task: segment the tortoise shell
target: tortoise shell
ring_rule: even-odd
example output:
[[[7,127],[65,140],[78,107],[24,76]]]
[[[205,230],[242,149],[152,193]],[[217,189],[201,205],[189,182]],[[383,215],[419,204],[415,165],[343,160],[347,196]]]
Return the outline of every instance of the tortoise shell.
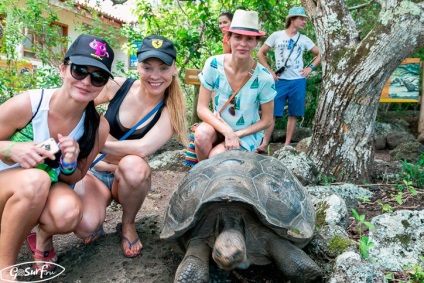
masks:
[[[215,156],[199,163],[188,172],[172,195],[165,214],[164,226],[160,235],[161,239],[178,239],[187,231],[195,226],[204,213],[214,213],[214,211],[207,208],[209,204],[217,202],[230,203],[234,205],[247,204],[262,224],[267,226],[280,236],[289,240],[300,247],[305,246],[313,236],[315,221],[315,210],[306,190],[293,174],[278,159],[244,151],[232,150]]]

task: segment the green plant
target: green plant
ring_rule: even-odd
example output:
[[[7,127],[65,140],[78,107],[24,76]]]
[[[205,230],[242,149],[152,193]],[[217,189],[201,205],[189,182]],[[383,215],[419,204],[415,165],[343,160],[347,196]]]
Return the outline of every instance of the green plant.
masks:
[[[319,175],[320,181],[323,185],[327,186],[334,182],[335,180],[335,178],[331,176],[323,175],[325,174],[320,173]]]
[[[391,205],[390,204],[386,204],[381,202],[378,202],[378,205],[381,206],[381,209],[383,213],[392,213],[393,211],[393,209]]]
[[[402,204],[403,202],[403,193],[399,191],[398,193],[394,195],[395,194],[391,194],[392,198],[393,196],[394,198],[398,204]]]
[[[418,162],[415,164],[410,163],[406,161],[402,162],[401,170],[400,179],[403,180],[404,184],[403,186],[413,187],[414,184],[417,187],[424,187],[424,153],[422,153],[420,158]],[[405,182],[406,180],[407,184]]]
[[[359,226],[358,230],[360,239],[359,242],[359,247],[361,254],[363,258],[368,258],[368,252],[369,248],[373,246],[373,242],[371,242],[367,236],[363,236],[363,227],[365,226],[369,228],[367,229],[375,229],[374,225],[372,223],[365,220],[365,215],[359,215],[357,211],[356,210],[352,208],[351,210],[354,217],[358,222]]]
[[[369,257],[368,252],[369,248],[370,248],[375,244],[368,239],[370,238],[366,236],[362,236],[360,239],[359,243],[359,247],[361,254],[362,257],[366,259]]]
[[[424,282],[424,271],[422,267],[420,265],[416,264],[414,265],[406,268],[406,272],[412,280],[411,283],[420,283]],[[420,257],[421,261],[423,261],[423,257]]]
[[[363,202],[368,202],[366,203],[370,202],[370,199],[368,197],[364,196],[358,196],[357,199]]]

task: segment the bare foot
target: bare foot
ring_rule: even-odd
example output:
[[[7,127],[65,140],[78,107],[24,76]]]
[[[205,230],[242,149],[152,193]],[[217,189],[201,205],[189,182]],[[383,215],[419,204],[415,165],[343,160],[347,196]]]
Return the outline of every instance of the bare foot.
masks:
[[[136,230],[135,225],[134,223],[119,223],[117,226],[117,231],[119,236],[121,240],[121,242],[123,253],[125,257],[135,257],[139,255],[141,250],[143,247]]]
[[[260,154],[266,154],[268,153],[268,149],[269,145],[261,145],[257,148],[256,148],[254,152]]]

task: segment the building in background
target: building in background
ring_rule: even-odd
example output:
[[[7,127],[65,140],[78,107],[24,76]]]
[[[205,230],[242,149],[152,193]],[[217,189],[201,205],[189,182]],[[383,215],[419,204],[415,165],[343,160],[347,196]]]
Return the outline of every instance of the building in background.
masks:
[[[136,0],[129,0],[122,4],[115,6],[111,0],[76,0],[74,5],[70,6],[69,1],[63,0],[50,0],[49,3],[56,12],[59,20],[53,23],[61,35],[69,37],[69,41],[61,45],[54,47],[50,46],[51,49],[55,49],[56,53],[65,53],[71,43],[77,38],[81,32],[77,29],[83,25],[90,27],[95,22],[95,16],[107,26],[119,29],[125,24],[135,24],[137,19],[131,12],[131,5],[133,8]],[[43,44],[43,38],[32,33],[30,27],[24,27],[22,31],[25,35],[21,43],[16,46],[16,50],[18,59],[24,61],[21,65],[30,70],[39,67],[43,65],[42,61],[37,57],[37,52],[34,44]],[[116,70],[116,65],[120,60],[128,71],[129,68],[129,56],[122,51],[119,47],[127,43],[127,38],[117,36],[117,42],[109,42],[114,46],[115,57],[113,69]],[[5,54],[0,54],[0,69],[5,63]],[[26,1],[22,0],[16,5],[25,5]],[[0,15],[5,18],[8,15]],[[7,33],[2,35],[7,37]]]

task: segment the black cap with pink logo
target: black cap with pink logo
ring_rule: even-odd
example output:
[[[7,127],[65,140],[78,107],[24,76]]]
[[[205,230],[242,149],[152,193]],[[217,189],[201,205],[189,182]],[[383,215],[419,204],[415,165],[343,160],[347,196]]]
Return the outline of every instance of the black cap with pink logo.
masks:
[[[77,65],[91,66],[99,68],[105,71],[113,78],[113,76],[111,72],[111,68],[114,57],[114,53],[112,49],[108,43],[104,39],[97,37],[85,34],[81,34],[72,44],[66,54],[65,59],[69,58],[71,62]]]

